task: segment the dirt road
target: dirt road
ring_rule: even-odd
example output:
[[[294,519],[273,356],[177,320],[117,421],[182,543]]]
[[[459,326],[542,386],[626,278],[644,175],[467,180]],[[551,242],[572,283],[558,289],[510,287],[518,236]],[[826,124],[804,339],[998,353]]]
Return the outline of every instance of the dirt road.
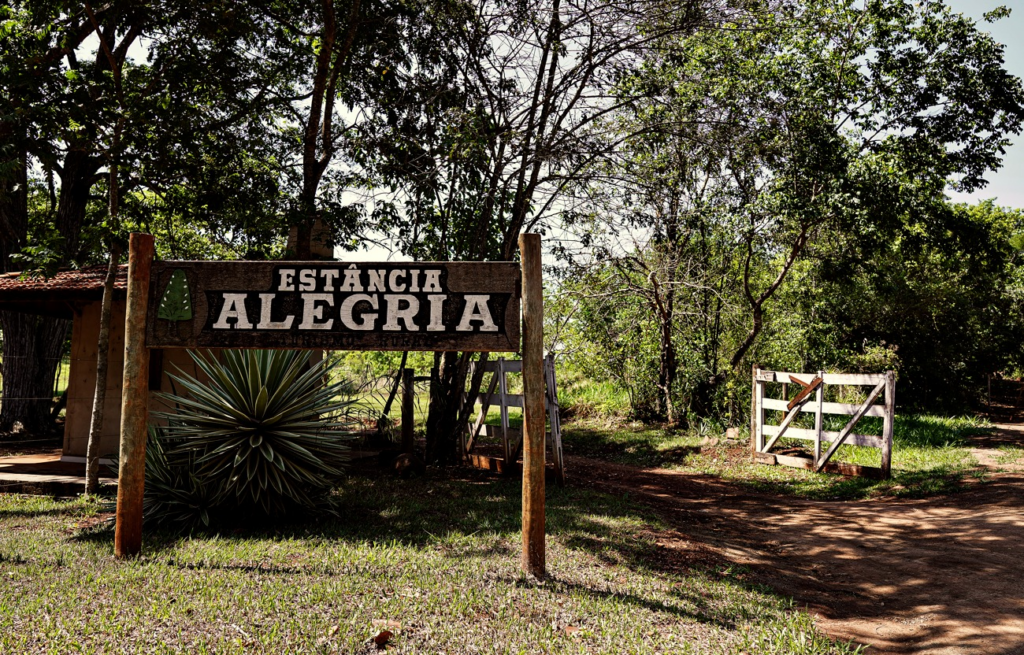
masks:
[[[631,493],[657,509],[685,540],[665,535],[666,549],[696,540],[730,562],[751,566],[756,579],[791,597],[817,615],[820,628],[836,638],[872,645],[867,653],[927,653],[931,655],[1024,655],[1024,464],[998,464],[997,442],[1024,443],[1024,425],[1006,425],[973,450],[980,463],[991,468],[988,481],[962,493],[932,499],[843,502],[809,501],[748,493],[713,478],[659,469],[640,469],[581,458],[570,458],[574,478],[606,491]]]

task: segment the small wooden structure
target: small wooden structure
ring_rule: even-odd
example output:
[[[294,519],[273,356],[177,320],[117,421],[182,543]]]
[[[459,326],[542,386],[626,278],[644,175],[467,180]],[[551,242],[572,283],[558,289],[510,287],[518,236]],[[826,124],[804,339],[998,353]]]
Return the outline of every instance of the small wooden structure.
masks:
[[[895,376],[893,371],[877,374],[831,374],[820,371],[815,374],[768,371],[754,367],[751,431],[753,457],[762,463],[786,465],[818,471],[826,470],[849,475],[883,478],[890,477],[895,403]],[[840,445],[845,444],[877,448],[881,451],[881,467],[872,467],[830,461]],[[825,389],[829,386],[847,385],[872,387],[866,400],[860,404],[825,402]],[[782,437],[814,441],[814,458],[771,454],[771,450]],[[864,416],[883,418],[882,435],[854,434],[853,429]],[[823,430],[825,414],[852,416],[839,432]],[[799,413],[814,413],[814,429],[791,427]],[[767,424],[764,413],[768,410],[782,411],[786,414],[778,425]],[[767,383],[781,383],[783,399],[766,397]],[[787,398],[790,383],[801,389],[792,399]],[[883,404],[874,403],[884,392]],[[823,444],[827,444],[827,450],[822,454]]]
[[[523,408],[523,395],[508,393],[508,373],[522,373],[522,361],[499,359],[483,363],[484,374],[491,373],[488,388],[473,400],[464,395],[464,402],[480,405],[480,409],[474,422],[470,424],[465,439],[461,445],[464,458],[475,466],[511,473],[516,468],[507,466],[507,462],[517,462],[522,451],[523,439],[522,429],[509,427],[509,407]],[[565,469],[561,435],[560,416],[555,375],[554,354],[548,354],[544,361],[545,400],[549,426],[548,438],[558,483],[563,486],[565,482]],[[502,446],[502,455],[500,459],[478,454],[473,452],[481,435],[500,438]],[[491,405],[497,405],[500,412],[500,423],[497,427],[484,424]],[[467,378],[473,378],[477,364],[473,362]]]
[[[0,309],[61,317],[72,321],[70,360],[61,462],[84,463],[95,390],[100,309],[106,264],[77,270],[61,271],[49,278],[34,278],[22,279],[17,272],[0,276]],[[124,347],[125,307],[127,264],[120,266],[115,283],[112,310],[108,359],[107,392],[100,438],[100,457],[109,463],[118,453]],[[152,393],[159,391],[172,391],[171,381],[163,372],[182,370],[193,376],[204,377],[184,350],[165,350],[153,349],[149,351],[150,364],[147,385],[150,395],[150,406],[157,411],[165,407]]]

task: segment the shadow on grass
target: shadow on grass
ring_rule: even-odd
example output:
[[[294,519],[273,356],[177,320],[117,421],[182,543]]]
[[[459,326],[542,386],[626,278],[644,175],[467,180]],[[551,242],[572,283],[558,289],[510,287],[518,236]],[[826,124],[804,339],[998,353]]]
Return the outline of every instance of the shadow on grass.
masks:
[[[928,415],[896,416],[894,428],[893,478],[884,481],[811,472],[780,466],[773,467],[755,464],[750,459],[746,446],[738,443],[704,446],[702,437],[656,427],[609,427],[587,422],[566,425],[563,432],[565,453],[642,467],[676,467],[723,481],[747,490],[821,500],[855,500],[877,495],[912,498],[957,492],[969,487],[965,477],[976,473],[973,460],[965,450],[984,438],[992,429],[972,417],[944,417]],[[844,446],[833,459],[869,466],[878,466],[879,451],[872,449],[854,449]],[[881,418],[865,418],[856,427],[857,433],[882,434]],[[845,424],[845,417],[831,417],[827,430],[840,430]],[[783,445],[805,451],[809,443],[783,439]]]

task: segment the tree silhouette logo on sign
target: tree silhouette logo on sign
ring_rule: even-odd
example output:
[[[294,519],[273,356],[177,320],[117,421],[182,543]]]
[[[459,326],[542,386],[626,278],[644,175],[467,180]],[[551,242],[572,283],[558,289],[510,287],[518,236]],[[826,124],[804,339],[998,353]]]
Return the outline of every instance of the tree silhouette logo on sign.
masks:
[[[149,314],[159,320],[147,320],[147,347],[307,348],[397,350],[454,350],[517,351],[519,347],[520,268],[513,262],[368,263],[348,264],[333,262],[155,262],[152,269]]]
[[[174,271],[164,291],[157,314],[158,319],[172,321],[187,321],[193,318],[191,296],[186,275],[181,269]]]

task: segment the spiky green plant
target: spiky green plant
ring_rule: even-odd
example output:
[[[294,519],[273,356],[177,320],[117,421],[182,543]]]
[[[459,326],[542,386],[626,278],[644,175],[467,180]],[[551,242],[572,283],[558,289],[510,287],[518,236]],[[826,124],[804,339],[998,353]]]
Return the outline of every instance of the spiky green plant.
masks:
[[[200,526],[210,526],[211,521],[210,514],[216,507],[213,491],[208,483],[195,474],[194,457],[188,454],[168,457],[167,446],[173,444],[164,433],[164,427],[150,426],[146,454],[146,480],[143,509],[145,521],[149,524],[181,531],[189,531]]]
[[[154,414],[168,421],[162,436],[170,444],[167,457],[189,456],[197,480],[211,490],[213,506],[274,515],[294,510],[331,507],[330,492],[344,474],[349,459],[351,434],[340,419],[351,401],[344,399],[347,388],[346,382],[327,383],[330,366],[325,360],[310,364],[308,351],[225,350],[220,357],[189,353],[209,381],[203,382],[183,372],[169,374],[181,392],[158,394],[176,410]]]

